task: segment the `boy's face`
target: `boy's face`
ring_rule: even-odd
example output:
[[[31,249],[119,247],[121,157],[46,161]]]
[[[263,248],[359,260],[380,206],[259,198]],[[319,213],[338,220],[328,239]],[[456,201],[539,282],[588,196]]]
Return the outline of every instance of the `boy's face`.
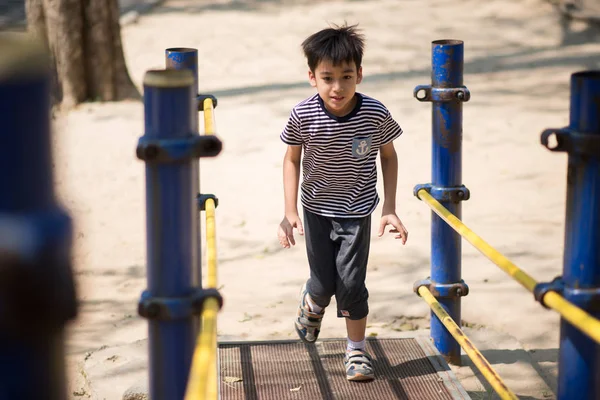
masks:
[[[347,115],[354,107],[357,101],[354,97],[356,89],[356,85],[360,83],[362,79],[362,66],[357,70],[355,63],[345,63],[335,66],[328,60],[323,60],[316,67],[314,73],[309,70],[309,79],[312,86],[316,88],[326,107],[329,112],[336,116],[342,116]]]

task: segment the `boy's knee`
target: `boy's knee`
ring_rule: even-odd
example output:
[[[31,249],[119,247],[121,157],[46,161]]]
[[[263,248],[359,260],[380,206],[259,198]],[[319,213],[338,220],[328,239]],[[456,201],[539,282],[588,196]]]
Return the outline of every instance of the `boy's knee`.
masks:
[[[314,303],[323,308],[327,307],[330,303],[331,299],[335,293],[335,285],[325,285],[320,282],[316,282],[310,278],[307,284],[307,291]]]

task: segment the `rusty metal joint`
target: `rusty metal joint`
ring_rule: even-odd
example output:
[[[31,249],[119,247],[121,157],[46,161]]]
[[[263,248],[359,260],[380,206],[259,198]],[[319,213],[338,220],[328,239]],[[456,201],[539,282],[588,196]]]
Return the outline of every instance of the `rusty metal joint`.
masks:
[[[549,150],[556,152],[566,152],[570,154],[584,155],[600,157],[600,135],[596,134],[585,133],[579,132],[569,128],[551,128],[543,131],[541,135],[541,144]],[[551,138],[555,139],[555,144],[550,143]]]
[[[199,94],[197,95],[198,107],[198,111],[204,111],[204,102],[207,98],[212,100],[213,108],[216,108],[218,103],[217,99],[214,95],[208,94]]]
[[[217,289],[213,288],[208,288],[204,289],[198,289],[188,296],[182,297],[153,297],[148,290],[144,291],[138,304],[138,314],[146,319],[161,320],[175,320],[186,319],[193,315],[200,315],[202,311],[204,302],[209,298],[215,298],[218,302],[220,310],[223,305],[223,298]]]
[[[206,202],[209,198],[213,200],[215,204],[215,208],[217,208],[219,203],[218,199],[215,195],[211,194],[203,194],[199,193],[197,196],[197,200],[198,208],[201,212],[206,210]]]
[[[544,301],[544,297],[548,292],[552,291],[557,293],[576,306],[586,311],[595,313],[600,311],[600,288],[576,288],[568,287],[561,276],[557,276],[550,282],[543,282],[536,284],[533,291],[535,300],[541,303],[545,308],[549,308]]]
[[[439,186],[428,183],[429,184],[419,184],[415,186],[413,190],[413,194],[418,198],[418,194],[420,190],[424,190],[428,192],[431,196],[440,202],[446,202],[457,203],[468,200],[470,197],[470,191],[464,185],[453,187],[447,187]]]
[[[470,97],[470,93],[466,86],[451,88],[432,87],[431,85],[418,85],[414,90],[414,96],[418,101],[425,102],[450,102],[454,101],[465,102],[469,101]]]
[[[565,283],[561,276],[557,276],[550,282],[541,282],[536,284],[533,291],[534,296],[535,300],[541,303],[545,308],[549,308],[545,303],[543,299],[546,294],[550,291],[552,291],[562,295],[564,291],[565,287]]]
[[[427,287],[434,297],[439,298],[453,298],[458,297],[467,296],[469,292],[469,288],[462,278],[459,282],[444,284],[433,281],[428,277],[428,278],[421,280],[416,281],[413,285],[413,291],[419,296],[419,288],[423,286]]]
[[[177,163],[205,157],[215,157],[222,151],[222,143],[220,139],[213,135],[198,135],[190,134],[189,137],[178,139],[155,139],[143,137],[139,139],[136,154],[137,158],[145,161],[148,163]]]

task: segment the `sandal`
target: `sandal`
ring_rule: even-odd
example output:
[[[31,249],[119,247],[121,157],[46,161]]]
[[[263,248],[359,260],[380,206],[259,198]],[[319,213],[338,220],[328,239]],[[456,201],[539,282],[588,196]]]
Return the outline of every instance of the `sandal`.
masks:
[[[321,322],[324,314],[324,310],[319,313],[312,312],[306,301],[306,297],[308,294],[306,288],[306,284],[303,284],[301,291],[301,298],[299,303],[297,316],[295,320],[295,330],[302,341],[310,343],[314,343],[317,339],[320,331]]]
[[[348,381],[369,381],[374,379],[374,370],[372,364],[372,357],[364,350],[352,350],[354,351],[347,352],[344,358],[344,362],[346,369],[346,376]]]

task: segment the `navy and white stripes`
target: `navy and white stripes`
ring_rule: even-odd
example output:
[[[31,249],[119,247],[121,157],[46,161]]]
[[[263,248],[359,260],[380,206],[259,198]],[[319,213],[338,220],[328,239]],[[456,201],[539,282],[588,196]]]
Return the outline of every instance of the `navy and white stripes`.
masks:
[[[280,136],[282,141],[289,145],[303,146],[303,177],[301,195],[301,202],[304,208],[319,215],[330,217],[357,218],[370,215],[378,205],[376,159],[379,148],[402,135],[402,130],[385,106],[378,100],[356,92],[357,103],[352,112],[343,117],[336,117],[327,111],[321,98],[316,94],[298,104],[293,108],[289,120]]]

